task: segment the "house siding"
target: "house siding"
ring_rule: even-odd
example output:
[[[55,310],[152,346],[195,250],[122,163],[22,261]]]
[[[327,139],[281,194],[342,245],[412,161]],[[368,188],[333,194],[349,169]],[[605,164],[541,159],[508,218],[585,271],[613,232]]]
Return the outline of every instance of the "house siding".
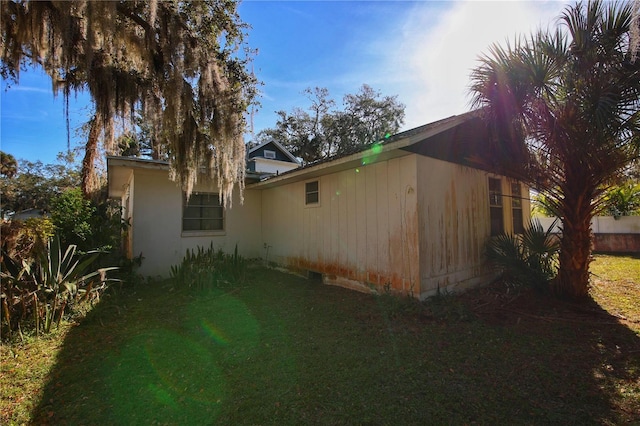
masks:
[[[489,236],[488,183],[485,172],[427,157],[418,157],[419,216],[421,272],[420,277],[420,297],[425,298],[441,290],[455,291],[458,286],[472,285],[487,275],[483,254],[484,245]]]
[[[277,160],[291,163],[291,159],[280,150],[274,143],[269,143],[264,146],[254,151],[250,154],[249,158],[253,158],[257,157],[260,158],[264,158],[264,150],[275,151],[275,160]]]
[[[239,202],[238,191],[234,191],[233,207],[225,210],[225,232],[182,233],[182,191],[176,184],[168,179],[168,172],[164,170],[143,170],[139,169],[134,172],[133,200],[135,199],[135,214],[132,218],[132,255],[137,256],[141,254],[143,258],[142,264],[138,272],[143,275],[168,276],[172,265],[179,264],[188,249],[213,246],[229,253],[234,251],[237,244],[239,254],[251,258],[260,256],[261,225],[260,223],[261,195],[259,191],[245,190],[243,206]],[[193,191],[217,192],[215,185],[197,185]]]
[[[326,282],[360,290],[387,289],[398,292],[412,293],[418,282],[417,218],[416,205],[416,163],[415,154],[354,168],[264,190],[262,215],[264,243],[268,250],[267,260],[302,272],[311,271],[323,274]],[[319,203],[305,206],[305,182],[319,181]]]
[[[294,169],[299,167],[299,165],[290,161],[285,161],[266,159],[257,157],[259,158],[254,158],[248,161],[248,167],[249,171],[256,172],[265,173],[280,174]]]
[[[420,156],[418,160],[418,195],[420,244],[420,298],[428,297],[440,291],[456,291],[487,281],[493,277],[493,273],[486,263],[484,252],[490,233],[488,177],[500,179],[503,198],[503,219],[506,232],[513,232],[511,201],[511,180],[498,175],[428,157]],[[522,204],[523,212],[530,212],[529,200],[525,198]],[[529,189],[523,186],[522,193],[527,193]]]

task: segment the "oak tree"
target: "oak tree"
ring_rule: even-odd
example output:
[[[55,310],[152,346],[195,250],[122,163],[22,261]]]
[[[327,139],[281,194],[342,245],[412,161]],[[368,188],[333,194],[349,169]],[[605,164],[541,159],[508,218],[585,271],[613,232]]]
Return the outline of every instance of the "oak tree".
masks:
[[[251,56],[243,38],[246,27],[237,14],[237,1],[227,0],[160,1],[156,0],[110,1],[94,1],[84,0],[68,2],[13,0],[0,3],[0,14],[2,45],[0,49],[0,72],[3,78],[18,81],[21,68],[25,66],[39,66],[51,77],[54,93],[62,93],[67,102],[72,93],[85,90],[90,93],[95,113],[92,119],[83,167],[83,188],[85,192],[93,191],[91,176],[87,174],[95,160],[99,137],[103,136],[107,153],[115,150],[114,119],[131,117],[139,111],[154,133],[154,139],[168,154],[174,178],[179,181],[188,194],[198,179],[199,170],[205,170],[206,177],[215,179],[225,200],[229,203],[234,186],[238,183],[242,192],[245,167],[245,152],[243,139],[244,113],[255,94],[255,79],[246,68]]]

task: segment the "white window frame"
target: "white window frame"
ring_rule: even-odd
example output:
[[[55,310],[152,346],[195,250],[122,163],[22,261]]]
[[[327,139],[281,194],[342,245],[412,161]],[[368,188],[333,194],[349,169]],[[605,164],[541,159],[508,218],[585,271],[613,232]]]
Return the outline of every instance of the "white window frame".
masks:
[[[272,150],[266,150],[266,148],[263,152],[263,155],[265,159],[276,159],[276,152]]]

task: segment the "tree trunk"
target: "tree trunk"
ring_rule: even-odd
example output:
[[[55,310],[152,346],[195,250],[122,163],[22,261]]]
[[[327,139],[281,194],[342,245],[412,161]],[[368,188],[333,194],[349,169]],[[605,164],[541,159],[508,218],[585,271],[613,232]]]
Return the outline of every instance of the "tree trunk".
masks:
[[[591,221],[594,212],[591,205],[592,191],[583,189],[578,193],[570,191],[566,192],[562,207],[562,235],[560,246],[558,279],[553,282],[552,291],[559,297],[577,300],[588,297],[589,285],[589,265],[591,261],[591,250],[592,244]],[[575,194],[572,200],[568,198]]]
[[[95,171],[95,162],[98,152],[98,141],[100,133],[100,127],[97,115],[92,118],[90,125],[90,129],[85,149],[85,155],[83,159],[81,173],[81,188],[85,198],[90,199],[95,196],[99,188],[99,184],[97,175]]]

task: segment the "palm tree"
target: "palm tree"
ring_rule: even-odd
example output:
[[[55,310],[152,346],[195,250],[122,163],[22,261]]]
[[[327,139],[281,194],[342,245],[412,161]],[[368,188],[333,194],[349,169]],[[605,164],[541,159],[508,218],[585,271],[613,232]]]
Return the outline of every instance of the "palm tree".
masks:
[[[518,175],[524,180],[546,193],[551,206],[561,218],[563,231],[559,259],[560,267],[558,277],[551,286],[558,295],[576,299],[588,296],[589,268],[592,241],[590,222],[599,205],[603,186],[608,185],[626,164],[640,156],[640,61],[633,60],[638,46],[631,42],[632,29],[639,21],[633,19],[634,3],[591,1],[567,7],[561,16],[556,31],[541,31],[527,39],[521,39],[505,47],[493,45],[488,55],[480,57],[480,64],[472,73],[471,89],[475,106],[482,108],[494,135],[495,147],[504,154],[494,165]]]
[[[0,151],[0,174],[10,179],[14,177],[17,172],[17,162],[15,158],[10,154]]]

